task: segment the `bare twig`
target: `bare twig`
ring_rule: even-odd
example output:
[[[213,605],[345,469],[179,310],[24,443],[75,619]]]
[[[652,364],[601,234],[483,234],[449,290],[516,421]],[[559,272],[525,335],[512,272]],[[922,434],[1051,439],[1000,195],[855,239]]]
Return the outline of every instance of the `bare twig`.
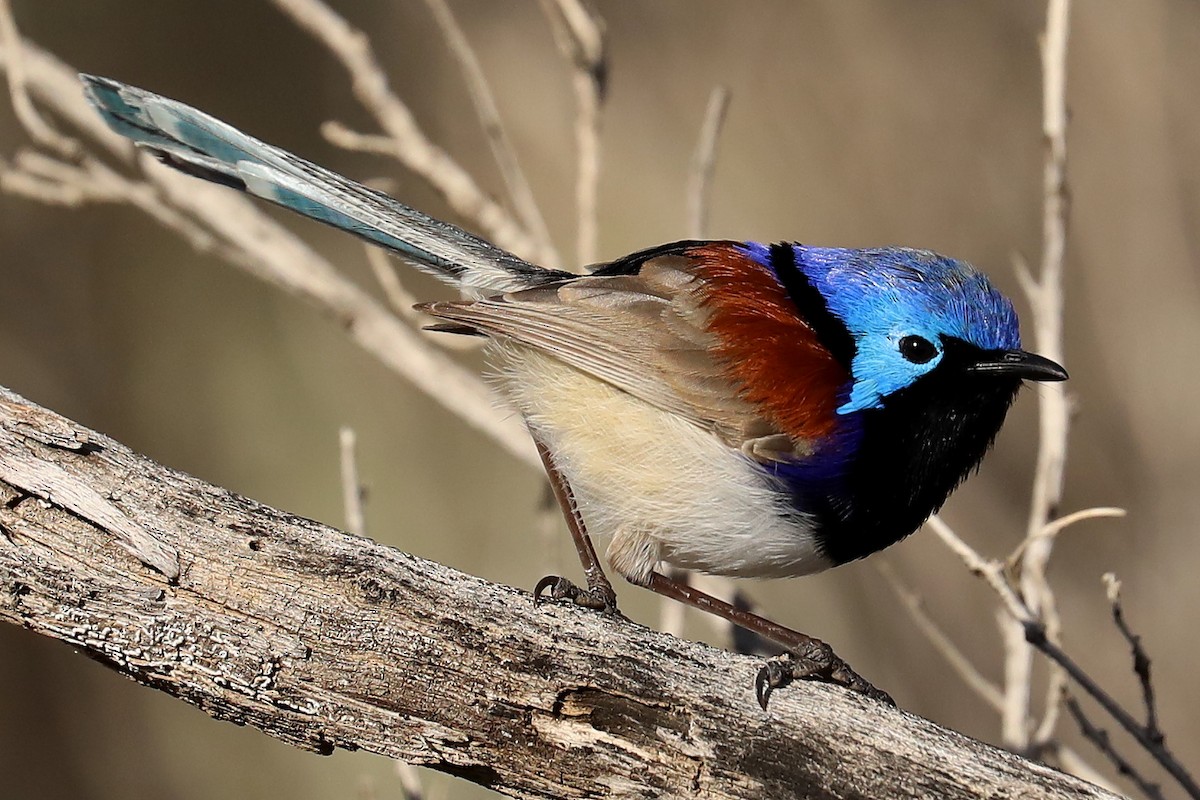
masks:
[[[366,536],[365,512],[364,507],[365,491],[361,483],[357,466],[356,437],[354,430],[345,425],[339,432],[340,470],[344,509],[347,531],[359,536]]]
[[[1070,513],[1047,523],[1041,531],[1022,540],[1005,561],[1010,570],[1019,570],[1025,553],[1030,543],[1045,538],[1054,538],[1065,529],[1083,521],[1102,518],[1120,518],[1126,516],[1126,510],[1116,507],[1094,507]]]
[[[572,80],[577,100],[576,126],[577,160],[577,260],[580,267],[594,263],[597,259],[598,223],[597,206],[601,151],[600,146],[601,110],[607,87],[607,58],[603,22],[587,0],[540,0],[543,10],[551,23],[557,44],[573,66]]]
[[[938,517],[934,516],[929,519],[930,527],[948,547],[957,553],[972,572],[984,578],[996,592],[1027,643],[1042,653],[1090,696],[1166,770],[1193,799],[1200,800],[1200,788],[1185,768],[1164,744],[1160,733],[1156,738],[1131,715],[1061,648],[1058,642],[1050,637],[1047,626],[1017,592],[1006,577],[1002,562],[983,558]]]
[[[126,203],[139,209],[164,226],[174,230],[200,251],[215,252],[236,263],[241,255],[223,245],[208,231],[194,220],[166,203],[155,187],[144,181],[125,177],[89,154],[75,162],[67,162],[37,151],[21,150],[12,166],[0,164],[0,185],[6,190],[44,202],[75,207],[90,203]]]
[[[254,204],[221,188],[201,183],[154,163],[148,168],[165,190],[165,196],[179,209],[202,219],[227,242],[249,256],[255,274],[305,298],[344,325],[353,340],[393,370],[409,379],[420,389],[487,434],[527,463],[537,456],[520,421],[500,414],[501,401],[478,376],[453,361],[341,274],[304,243],[265,216]]]
[[[319,0],[271,0],[275,5],[322,44],[347,69],[355,97],[372,115],[391,141],[390,146],[377,150],[393,156],[439,191],[456,212],[478,225],[488,237],[498,245],[522,257],[541,263],[550,263],[553,253],[547,253],[503,208],[484,193],[473,178],[448,154],[429,139],[417,124],[410,110],[390,89],[386,75],[376,59],[368,37]]]
[[[1117,770],[1119,774],[1132,780],[1149,800],[1163,800],[1160,786],[1146,778],[1132,764],[1119,754],[1106,731],[1093,723],[1086,715],[1074,697],[1067,696],[1064,701],[1066,708],[1079,727],[1084,737],[1094,745]]]
[[[1040,273],[1036,279],[1018,270],[1031,307],[1038,353],[1056,361],[1062,361],[1063,274],[1068,211],[1066,173],[1067,144],[1066,69],[1070,0],[1048,0],[1045,31],[1040,42],[1043,77],[1043,129],[1046,145],[1043,179],[1043,245]],[[1042,386],[1039,396],[1039,445],[1025,546],[1019,565],[1020,591],[1036,617],[1047,620],[1051,635],[1058,636],[1054,597],[1046,575],[1055,537],[1042,534],[1057,516],[1063,489],[1070,416],[1065,389],[1061,382]],[[1029,746],[1030,697],[1032,688],[1032,653],[1019,626],[1014,622],[1003,626],[1007,657],[1005,665],[1005,707],[1002,717],[1002,734],[1007,745],[1019,749]],[[1054,722],[1061,678],[1052,679],[1046,711]],[[1038,729],[1046,737],[1052,734],[1052,723]]]
[[[1121,584],[1114,574],[1108,572],[1103,577],[1114,623],[1131,648],[1134,671],[1138,678],[1142,689],[1146,718],[1144,729],[1149,740],[1161,743],[1164,737],[1159,727],[1155,696],[1151,678],[1151,662],[1141,642],[1141,637],[1133,632],[1125,619],[1120,596]]]
[[[476,54],[463,32],[446,0],[425,0],[445,38],[448,49],[458,62],[495,161],[507,188],[514,208],[528,232],[538,243],[539,250],[547,260],[543,262],[545,266],[559,267],[562,262],[553,245],[547,226],[503,124],[495,99]]]
[[[952,530],[938,515],[932,515],[926,524],[942,541],[950,549],[957,554],[972,573],[984,579],[998,595],[1004,607],[1014,619],[1024,622],[1035,622],[1029,609],[1005,577],[1003,561],[985,559]]]
[[[958,647],[949,636],[926,612],[921,597],[905,585],[887,561],[876,561],[876,567],[902,603],[918,628],[969,688],[997,712],[1003,708],[1003,695],[999,686],[984,676]]]
[[[425,794],[420,775],[416,767],[398,759],[395,763],[395,769],[400,785],[403,800],[424,800]]]
[[[715,86],[710,94],[697,145],[692,157],[686,197],[688,223],[687,221],[688,238],[703,239],[707,234],[709,210],[711,205],[711,185],[715,169],[717,148],[731,97],[731,91],[726,86]]]
[[[63,158],[74,159],[83,151],[79,142],[58,132],[42,118],[29,96],[24,62],[21,56],[20,37],[13,16],[9,0],[0,0],[0,44],[3,48],[10,98],[15,113],[20,122],[36,143]]]

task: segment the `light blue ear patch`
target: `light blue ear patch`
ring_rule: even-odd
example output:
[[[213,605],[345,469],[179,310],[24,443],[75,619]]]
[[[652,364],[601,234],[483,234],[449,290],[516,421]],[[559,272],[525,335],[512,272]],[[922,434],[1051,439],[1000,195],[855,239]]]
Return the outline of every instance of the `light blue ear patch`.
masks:
[[[904,335],[916,334],[934,343],[939,336],[928,328],[920,327],[918,322],[897,318],[890,323],[882,312],[878,316],[882,326],[856,338],[857,352],[851,364],[852,386],[846,401],[836,411],[842,415],[882,407],[886,398],[897,392],[910,386],[937,367],[942,362],[943,350],[937,346],[937,355],[923,363],[916,363],[903,357],[898,346]]]

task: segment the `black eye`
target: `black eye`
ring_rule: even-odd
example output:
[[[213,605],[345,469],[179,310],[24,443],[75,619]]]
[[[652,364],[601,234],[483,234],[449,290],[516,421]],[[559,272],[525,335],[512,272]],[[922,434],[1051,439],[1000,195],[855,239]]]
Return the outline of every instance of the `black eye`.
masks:
[[[934,344],[921,336],[910,335],[902,338],[899,342],[899,349],[902,356],[907,360],[916,364],[925,364],[932,360],[938,352]]]

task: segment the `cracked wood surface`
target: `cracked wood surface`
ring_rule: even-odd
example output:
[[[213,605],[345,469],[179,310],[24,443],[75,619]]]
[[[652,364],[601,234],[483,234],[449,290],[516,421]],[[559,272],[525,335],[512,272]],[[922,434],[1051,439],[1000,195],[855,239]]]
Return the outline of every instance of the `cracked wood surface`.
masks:
[[[69,643],[132,679],[192,703],[218,719],[232,720],[308,750],[361,749],[438,769],[521,798],[639,797],[774,798],[1112,798],[1102,789],[832,686],[799,683],[777,692],[767,713],[756,705],[751,687],[759,662],[573,607],[533,607],[528,593],[491,583],[254,502],[138,456],[119,444],[0,389],[0,618]]]

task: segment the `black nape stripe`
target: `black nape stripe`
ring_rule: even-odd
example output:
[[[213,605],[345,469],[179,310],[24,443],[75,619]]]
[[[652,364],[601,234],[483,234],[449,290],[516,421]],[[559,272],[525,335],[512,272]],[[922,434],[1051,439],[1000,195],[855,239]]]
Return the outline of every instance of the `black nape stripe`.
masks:
[[[713,244],[712,240],[680,240],[641,250],[622,257],[613,261],[592,267],[587,270],[589,274],[598,276],[637,275],[644,263],[654,258],[671,255],[686,255],[687,251],[695,247]]]
[[[844,323],[831,312],[824,297],[812,284],[796,263],[796,252],[792,244],[779,243],[769,246],[769,265],[795,305],[799,316],[812,327],[819,341],[843,367],[849,370],[857,350],[855,341]]]

